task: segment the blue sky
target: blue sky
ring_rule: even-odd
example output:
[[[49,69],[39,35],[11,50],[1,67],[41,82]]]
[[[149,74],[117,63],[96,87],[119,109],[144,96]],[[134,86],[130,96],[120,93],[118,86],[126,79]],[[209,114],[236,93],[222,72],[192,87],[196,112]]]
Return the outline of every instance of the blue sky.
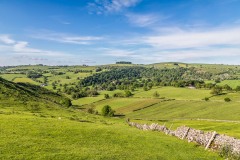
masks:
[[[84,64],[93,65],[114,63],[121,60],[130,61],[134,63],[147,64],[151,63],[166,62],[209,63],[240,64],[240,0],[38,0],[0,0],[0,65],[40,64],[57,65],[79,65]]]

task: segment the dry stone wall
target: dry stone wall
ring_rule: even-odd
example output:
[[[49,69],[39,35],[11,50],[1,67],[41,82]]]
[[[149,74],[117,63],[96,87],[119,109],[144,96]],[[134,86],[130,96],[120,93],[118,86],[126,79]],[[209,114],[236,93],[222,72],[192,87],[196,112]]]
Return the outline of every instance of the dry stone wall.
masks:
[[[185,139],[189,142],[194,142],[199,144],[203,146],[205,146],[205,148],[220,149],[226,146],[230,147],[232,150],[233,154],[240,154],[240,140],[229,136],[218,134],[215,132],[206,132],[199,130],[194,129],[186,126],[183,126],[179,127],[175,130],[168,129],[165,125],[161,125],[154,123],[150,125],[145,124],[141,124],[133,122],[130,122],[128,119],[127,122],[130,126],[135,127],[142,130],[146,130],[163,132],[168,135],[175,136],[181,139]]]

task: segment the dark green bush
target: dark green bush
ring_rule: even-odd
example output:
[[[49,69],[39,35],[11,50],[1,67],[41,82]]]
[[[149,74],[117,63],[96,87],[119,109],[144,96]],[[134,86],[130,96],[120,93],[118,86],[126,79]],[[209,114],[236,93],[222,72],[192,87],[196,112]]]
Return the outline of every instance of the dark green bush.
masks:
[[[230,102],[231,100],[231,99],[227,97],[225,98],[224,99],[225,102]]]
[[[116,111],[112,110],[112,109],[109,105],[105,105],[102,109],[102,115],[105,116],[113,117],[114,116],[114,112]]]

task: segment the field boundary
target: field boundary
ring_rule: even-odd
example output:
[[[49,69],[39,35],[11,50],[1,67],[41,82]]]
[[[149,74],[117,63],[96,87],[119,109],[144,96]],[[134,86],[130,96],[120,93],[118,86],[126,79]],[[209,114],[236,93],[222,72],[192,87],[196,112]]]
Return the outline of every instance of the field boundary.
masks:
[[[237,139],[233,137],[227,136],[223,134],[218,134],[216,131],[212,132],[205,132],[201,130],[197,130],[186,126],[181,126],[176,129],[177,130],[172,130],[168,128],[164,125],[159,125],[156,123],[152,123],[151,125],[135,123],[136,122],[130,122],[129,118],[127,121],[128,125],[137,128],[141,130],[150,131],[154,131],[163,132],[167,135],[169,135],[177,137],[180,139],[184,140],[185,139],[189,141],[187,142],[194,142],[200,145],[205,147],[205,149],[209,149],[208,148],[216,150],[220,150],[224,148],[225,147],[229,147],[232,154],[235,154],[240,155],[240,139]]]

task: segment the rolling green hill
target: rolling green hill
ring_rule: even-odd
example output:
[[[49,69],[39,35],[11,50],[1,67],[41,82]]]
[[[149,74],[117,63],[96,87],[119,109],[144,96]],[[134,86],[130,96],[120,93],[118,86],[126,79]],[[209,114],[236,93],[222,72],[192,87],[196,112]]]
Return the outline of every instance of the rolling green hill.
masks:
[[[206,151],[201,147],[158,132],[145,132],[128,126],[123,119],[115,118],[110,118],[89,114],[71,107],[70,108],[64,107],[61,101],[64,97],[43,88],[29,84],[15,83],[0,78],[0,125],[1,129],[0,140],[0,148],[1,152],[0,159],[73,159],[164,159],[169,160],[176,159],[183,160],[187,157],[191,159],[196,159],[200,157],[202,159],[221,159],[217,153]]]

